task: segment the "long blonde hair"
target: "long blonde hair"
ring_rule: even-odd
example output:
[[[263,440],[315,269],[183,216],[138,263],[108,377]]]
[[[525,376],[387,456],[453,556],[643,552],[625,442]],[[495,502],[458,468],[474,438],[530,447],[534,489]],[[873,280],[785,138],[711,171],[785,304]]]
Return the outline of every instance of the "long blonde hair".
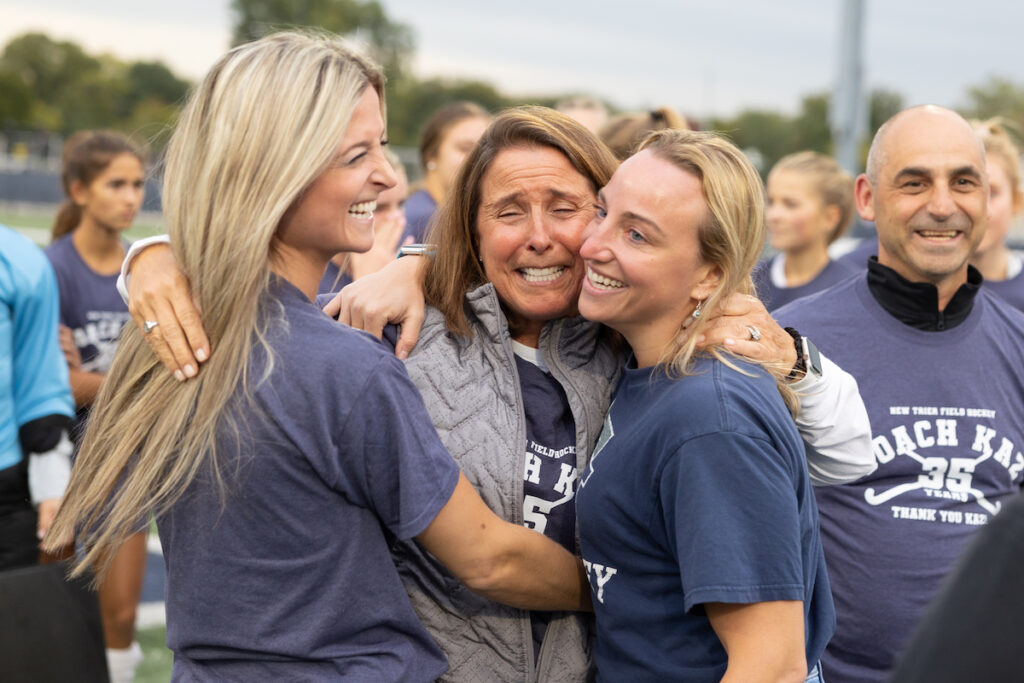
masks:
[[[764,191],[759,174],[739,149],[726,139],[714,133],[673,130],[664,130],[650,134],[641,144],[638,150],[649,150],[655,155],[699,179],[708,208],[707,216],[697,231],[701,262],[719,267],[720,273],[719,287],[703,302],[704,310],[715,311],[732,293],[753,294],[752,270],[759,257],[765,234]],[[689,373],[696,350],[696,340],[708,322],[708,316],[702,316],[678,335],[658,362],[670,376],[679,377]],[[795,412],[798,404],[796,396],[782,377],[790,371],[770,363],[762,363],[776,379],[780,393],[791,411]],[[709,352],[724,363],[731,364],[720,348],[711,348]]]
[[[989,162],[994,157],[998,159],[1009,180],[1012,206],[1015,213],[1019,210],[1024,200],[1024,190],[1021,186],[1021,156],[1008,131],[1004,120],[1000,116],[983,121],[975,120],[968,121],[981,139]]]
[[[834,206],[840,211],[837,220],[827,237],[827,244],[831,244],[845,233],[852,221],[856,209],[854,193],[854,178],[842,168],[835,159],[815,151],[807,150],[784,156],[772,168],[769,175],[786,172],[802,175],[809,180],[820,199],[823,207]]]
[[[276,34],[233,49],[216,64],[192,94],[168,148],[162,200],[174,254],[202,310],[202,322],[216,351],[196,378],[179,384],[150,352],[136,326],[128,326],[95,405],[63,505],[45,542],[50,548],[75,531],[87,550],[72,572],[77,575],[92,565],[101,579],[117,547],[152,515],[165,513],[201,471],[209,471],[223,494],[226,480],[218,463],[217,439],[226,432],[239,435],[245,427],[239,420],[259,378],[250,377],[249,360],[258,343],[273,361],[265,340],[267,328],[276,321],[272,311],[264,310],[269,282],[272,239],[286,211],[330,164],[361,93],[372,86],[383,99],[383,75],[378,66],[337,38],[291,32]]]

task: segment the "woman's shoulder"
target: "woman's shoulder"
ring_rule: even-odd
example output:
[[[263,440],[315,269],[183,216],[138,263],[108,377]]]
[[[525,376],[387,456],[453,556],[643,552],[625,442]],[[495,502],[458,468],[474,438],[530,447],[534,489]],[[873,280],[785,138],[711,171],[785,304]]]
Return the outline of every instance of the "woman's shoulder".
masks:
[[[421,189],[410,194],[405,203],[405,212],[408,220],[415,217],[429,216],[433,214],[437,207],[436,202],[426,189]]]
[[[280,330],[288,332],[286,338],[277,340],[275,346],[284,347],[295,363],[313,368],[322,369],[325,374],[340,370],[357,373],[388,363],[389,359],[401,364],[394,356],[393,349],[369,333],[356,329],[332,319],[297,291],[290,291],[272,288],[270,295],[282,306],[286,323]]]
[[[696,425],[700,432],[739,430],[744,431],[748,429],[751,418],[764,414],[788,415],[774,378],[762,365],[734,357],[723,360],[708,356],[696,360],[690,374],[674,383],[673,390],[677,402],[685,405],[691,424]]]
[[[71,239],[73,233],[69,233],[54,240],[44,248],[44,252],[56,269],[66,264],[69,258],[78,255]]]

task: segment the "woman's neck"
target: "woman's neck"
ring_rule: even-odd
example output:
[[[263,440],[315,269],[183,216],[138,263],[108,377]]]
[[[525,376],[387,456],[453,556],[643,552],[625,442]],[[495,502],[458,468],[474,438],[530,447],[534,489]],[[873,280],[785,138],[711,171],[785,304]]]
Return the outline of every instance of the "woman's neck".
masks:
[[[318,292],[319,286],[331,257],[306,251],[301,251],[282,243],[275,237],[272,242],[271,251],[270,267],[273,272],[287,281],[301,291],[306,297],[315,302]]]
[[[424,187],[437,204],[441,204],[445,197],[445,191],[442,180],[437,172],[428,172],[424,179]]]
[[[986,253],[976,253],[971,259],[971,264],[975,266],[981,273],[984,279],[988,281],[1002,281],[1007,279],[1007,275],[1009,251],[1005,246],[1000,245],[999,247],[991,249]]]
[[[801,286],[813,280],[828,264],[830,260],[825,246],[816,244],[812,247],[796,251],[785,252],[784,259],[784,270],[787,286],[792,287]]]
[[[118,273],[125,255],[125,251],[119,232],[107,229],[88,221],[84,221],[73,231],[71,239],[76,249],[83,260],[91,269],[101,275],[110,275]]]

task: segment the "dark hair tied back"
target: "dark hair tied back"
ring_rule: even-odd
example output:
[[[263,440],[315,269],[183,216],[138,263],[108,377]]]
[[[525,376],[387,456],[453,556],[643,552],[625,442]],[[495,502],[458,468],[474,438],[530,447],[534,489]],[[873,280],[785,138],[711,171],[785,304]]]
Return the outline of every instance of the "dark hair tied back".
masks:
[[[115,158],[123,154],[130,154],[139,159],[140,163],[145,164],[145,153],[126,136],[120,133],[111,131],[81,131],[71,136],[65,143],[62,154],[61,183],[65,198],[58,210],[52,230],[51,239],[55,240],[73,231],[79,224],[82,218],[81,207],[75,204],[71,197],[71,185],[76,182],[88,186],[104,171]]]

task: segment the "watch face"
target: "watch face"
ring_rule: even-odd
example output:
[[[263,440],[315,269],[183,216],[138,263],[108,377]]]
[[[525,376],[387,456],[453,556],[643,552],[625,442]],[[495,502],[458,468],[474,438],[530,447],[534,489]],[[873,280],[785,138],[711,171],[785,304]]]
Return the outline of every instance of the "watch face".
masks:
[[[803,349],[807,372],[812,372],[818,376],[822,375],[821,361],[819,352],[814,343],[808,337],[803,337]]]

